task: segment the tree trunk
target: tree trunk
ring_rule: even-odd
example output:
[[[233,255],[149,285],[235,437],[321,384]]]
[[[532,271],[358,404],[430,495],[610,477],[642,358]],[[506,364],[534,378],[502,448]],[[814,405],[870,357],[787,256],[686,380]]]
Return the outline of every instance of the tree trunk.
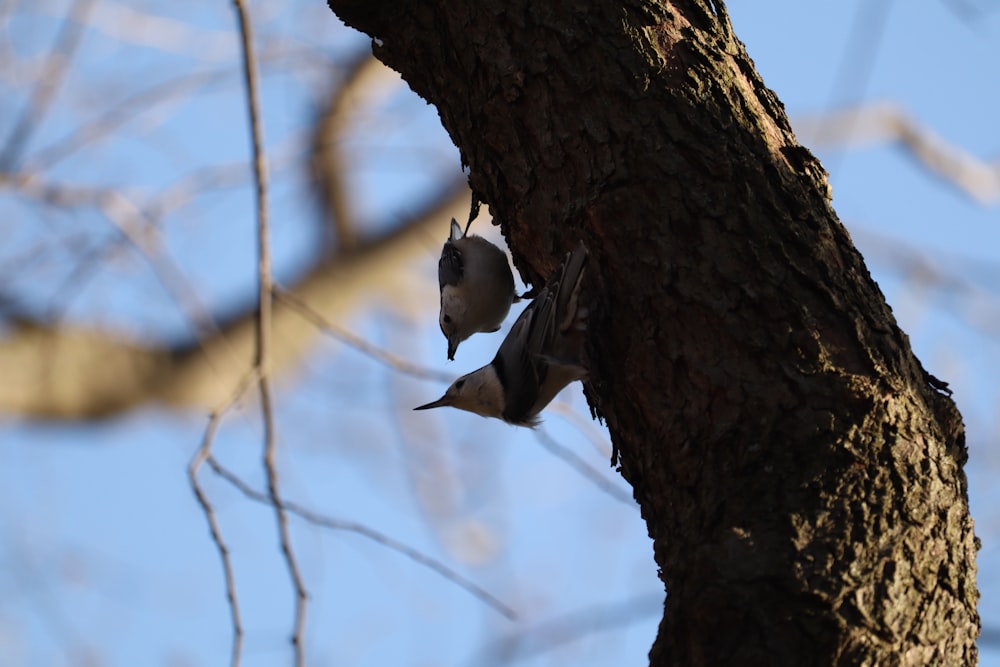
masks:
[[[372,36],[374,55],[401,73],[415,91],[435,105],[470,170],[470,183],[500,223],[522,275],[531,281],[551,275],[565,252],[581,238],[592,252],[588,398],[610,428],[623,473],[641,506],[668,595],[650,665],[971,665],[977,661],[976,541],[967,502],[964,435],[960,416],[940,383],[923,370],[830,204],[826,174],[816,159],[796,142],[778,98],[763,84],[719,1],[449,0],[445,2],[330,0],[340,19]]]

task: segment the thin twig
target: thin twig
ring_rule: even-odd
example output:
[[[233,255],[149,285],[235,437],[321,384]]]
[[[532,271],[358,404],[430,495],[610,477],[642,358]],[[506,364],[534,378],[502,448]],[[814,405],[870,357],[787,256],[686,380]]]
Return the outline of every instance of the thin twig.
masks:
[[[362,338],[335,324],[325,318],[299,297],[275,284],[273,291],[275,298],[285,303],[299,313],[323,332],[352,347],[360,352],[398,372],[415,377],[450,383],[454,377],[448,374],[412,363],[403,358],[369,343]]]
[[[329,529],[354,533],[363,536],[432,570],[469,593],[510,620],[517,620],[516,612],[497,598],[441,562],[389,536],[361,523],[324,516],[292,501],[285,500],[282,505],[285,510],[314,525]],[[271,504],[273,500],[266,494],[255,490],[231,471],[226,468],[210,455],[206,461],[213,470],[251,500],[265,504]]]
[[[229,399],[212,413],[201,444],[188,466],[188,475],[191,486],[208,522],[213,541],[220,555],[224,572],[227,595],[233,628],[233,642],[231,656],[231,667],[238,667],[241,659],[243,630],[238,601],[235,576],[228,548],[223,539],[221,529],[214,509],[199,483],[197,476],[199,469],[206,460],[213,461],[211,450],[216,431],[223,415],[233,404],[239,400],[257,377],[256,372],[252,370],[244,376]]]
[[[536,428],[533,432],[540,444],[552,454],[566,463],[602,491],[613,498],[632,507],[636,506],[635,500],[626,492],[616,486],[602,475],[599,471],[590,465],[571,450],[555,441],[547,432],[540,428]]]
[[[345,137],[349,125],[358,113],[370,111],[363,104],[364,97],[380,93],[386,80],[396,85],[400,77],[369,53],[364,53],[347,67],[342,82],[330,98],[326,108],[318,120],[312,146],[312,168],[318,192],[322,198],[337,234],[337,253],[348,254],[356,250],[360,244],[356,217],[350,205],[351,193],[347,181],[352,171],[348,166],[349,161],[344,153]]]
[[[268,481],[268,492],[274,508],[278,525],[281,547],[296,594],[296,604],[292,641],[296,667],[304,666],[304,634],[307,593],[292,547],[286,514],[279,493],[277,465],[277,444],[270,384],[270,341],[272,294],[272,282],[267,193],[267,165],[258,91],[258,75],[254,49],[252,27],[249,13],[241,0],[234,0],[241,40],[241,47],[252,141],[257,202],[258,240],[258,276],[259,304],[257,327],[255,364],[259,374],[258,381],[264,427],[265,440],[263,461]]]

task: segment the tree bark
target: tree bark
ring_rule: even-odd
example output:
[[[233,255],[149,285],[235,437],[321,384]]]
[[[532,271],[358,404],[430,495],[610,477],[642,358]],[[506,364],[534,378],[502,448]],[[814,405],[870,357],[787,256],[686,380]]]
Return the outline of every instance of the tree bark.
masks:
[[[962,419],[942,384],[924,371],[831,205],[826,174],[816,159],[796,142],[779,99],[763,84],[719,1],[449,0],[445,2],[329,0],[341,20],[373,36],[373,51],[436,108],[470,170],[470,182],[501,225],[523,277],[536,282],[552,274],[564,253],[582,238],[592,255],[588,399],[610,428],[622,470],[642,508],[668,595],[650,665],[970,665],[976,663],[976,540],[968,511]]]

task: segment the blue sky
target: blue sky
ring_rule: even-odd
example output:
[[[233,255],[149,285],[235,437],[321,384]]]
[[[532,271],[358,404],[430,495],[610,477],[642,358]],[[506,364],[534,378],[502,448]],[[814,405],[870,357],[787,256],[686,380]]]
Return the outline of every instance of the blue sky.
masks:
[[[458,412],[415,418],[409,406],[440,395],[441,385],[400,376],[334,341],[322,341],[305,366],[279,380],[277,387],[281,471],[288,497],[333,516],[364,523],[445,562],[520,612],[514,624],[433,572],[358,535],[323,531],[293,520],[293,537],[311,595],[307,628],[309,665],[501,665],[497,646],[509,647],[519,666],[643,664],[659,619],[659,586],[646,529],[591,433],[556,413],[546,417],[545,431],[596,469],[611,491],[580,475],[527,432]],[[100,423],[39,424],[6,417],[0,424],[0,648],[4,665],[218,665],[228,659],[230,628],[219,561],[185,475],[208,418],[150,407]],[[917,163],[896,145],[881,145],[850,151],[816,150],[831,173],[836,206],[927,369],[951,383],[968,427],[970,496],[983,548],[979,559],[983,623],[1000,628],[1000,504],[996,368],[1000,368],[1000,231],[997,205],[979,205]],[[60,182],[117,186],[143,200],[199,169],[241,162],[249,153],[230,3],[179,2],[166,6],[131,3],[146,23],[114,4],[98,3],[60,96],[28,146],[27,162],[108,109],[159,82],[186,81],[189,94],[165,100],[45,169]],[[992,64],[1000,61],[1000,14],[969,2],[891,3],[880,31],[873,4],[733,1],[728,7],[737,33],[793,118],[854,102],[893,101],[937,135],[985,161],[1000,154],[995,118],[1000,96]],[[185,318],[143,258],[117,239],[117,231],[92,211],[47,209],[0,189],[0,218],[8,243],[0,253],[4,289],[43,307],[65,300],[68,319],[170,341],[190,332]],[[262,65],[266,134],[274,163],[272,207],[277,275],[290,281],[315,249],[316,223],[301,164],[308,122],[339,59],[367,43],[338,24],[323,2],[252,3],[262,50],[273,49]],[[361,195],[360,218],[371,223],[398,218],[421,192],[458,169],[458,157],[430,108],[402,87],[373,109],[348,149],[362,165],[350,186]],[[252,191],[244,174],[229,184],[208,190],[162,220],[164,247],[210,309],[231,309],[252,299],[254,263]],[[273,515],[206,471],[205,484],[232,548],[246,630],[245,665],[283,664],[290,654],[292,590],[278,550]],[[342,323],[373,342],[458,374],[491,357],[497,341],[480,336],[463,345],[459,361],[446,367],[436,320],[435,252],[431,242],[426,258],[399,270],[429,307],[421,313],[381,298]],[[66,9],[63,2],[19,6],[3,23],[11,51],[0,55],[0,94],[21,101]],[[249,402],[226,417],[215,447],[221,459],[260,490],[260,423]],[[893,267],[894,252],[923,257],[963,287],[946,290]],[[109,253],[80,277],[70,270],[80,249],[74,234]],[[46,249],[45,259],[15,272],[13,261],[35,243]],[[20,107],[0,109],[0,138],[6,137]],[[575,387],[563,399],[585,416],[586,404]],[[982,651],[982,665],[1000,665],[1000,647]],[[592,631],[570,636],[563,629],[582,625]]]

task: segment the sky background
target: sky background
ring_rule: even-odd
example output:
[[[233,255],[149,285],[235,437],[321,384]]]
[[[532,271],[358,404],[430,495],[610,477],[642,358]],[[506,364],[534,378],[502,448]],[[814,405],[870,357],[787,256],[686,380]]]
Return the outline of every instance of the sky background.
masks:
[[[441,395],[443,385],[402,376],[333,340],[320,340],[306,364],[280,377],[276,389],[281,474],[287,497],[327,515],[364,524],[443,562],[518,611],[515,623],[429,569],[360,536],[292,521],[293,540],[311,596],[306,631],[308,665],[642,665],[655,635],[663,597],[646,531],[626,484],[607,467],[607,435],[584,417],[588,411],[578,386],[569,388],[538,434],[455,411],[413,413],[409,408]],[[185,474],[208,417],[150,406],[100,423],[41,423],[0,415],[0,666],[99,665],[215,666],[227,662],[232,632],[219,559]],[[232,3],[91,3],[73,66],[25,149],[23,165],[64,184],[116,187],[147,203],[205,169],[226,176],[163,219],[161,251],[180,268],[210,312],[233,313],[254,299],[255,231],[252,189],[244,166],[249,152]],[[1000,367],[1000,197],[979,203],[920,164],[896,143],[875,143],[850,149],[816,148],[831,176],[835,206],[928,371],[950,382],[968,427],[970,501],[983,547],[979,559],[983,626],[1000,629],[1000,465],[997,372]],[[1000,107],[1000,13],[983,0],[817,3],[738,1],[728,4],[734,29],[793,119],[858,103],[893,102],[940,139],[981,160],[996,163],[1000,150],[995,111]],[[49,207],[0,188],[0,296],[14,296],[34,310],[145,340],[177,341],[191,335],[191,325],[143,256],[121,240],[121,233],[93,211]],[[262,57],[262,103],[271,165],[276,275],[289,283],[314,259],[321,233],[303,164],[311,120],[348,57],[366,50],[367,40],[342,26],[321,1],[250,2]],[[400,84],[366,107],[343,151],[351,159],[358,214],[368,230],[391,224],[418,207],[413,202],[458,171],[458,155],[430,107]],[[294,595],[278,547],[273,513],[205,470],[201,475],[232,550],[245,629],[244,665],[287,664]],[[428,239],[427,255],[399,270],[397,299],[375,295],[341,324],[374,343],[457,376],[490,359],[500,338],[480,336],[464,343],[455,363],[447,364],[437,323],[436,260],[448,223],[442,219],[441,239]],[[10,136],[70,5],[62,2],[7,2],[0,15],[0,143]],[[250,400],[227,415],[215,444],[219,457],[256,489],[263,489],[260,421]],[[128,116],[106,134],[69,144],[99,118]],[[1000,642],[982,645],[981,665],[1000,666]],[[590,466],[587,477],[552,452],[563,447]]]

